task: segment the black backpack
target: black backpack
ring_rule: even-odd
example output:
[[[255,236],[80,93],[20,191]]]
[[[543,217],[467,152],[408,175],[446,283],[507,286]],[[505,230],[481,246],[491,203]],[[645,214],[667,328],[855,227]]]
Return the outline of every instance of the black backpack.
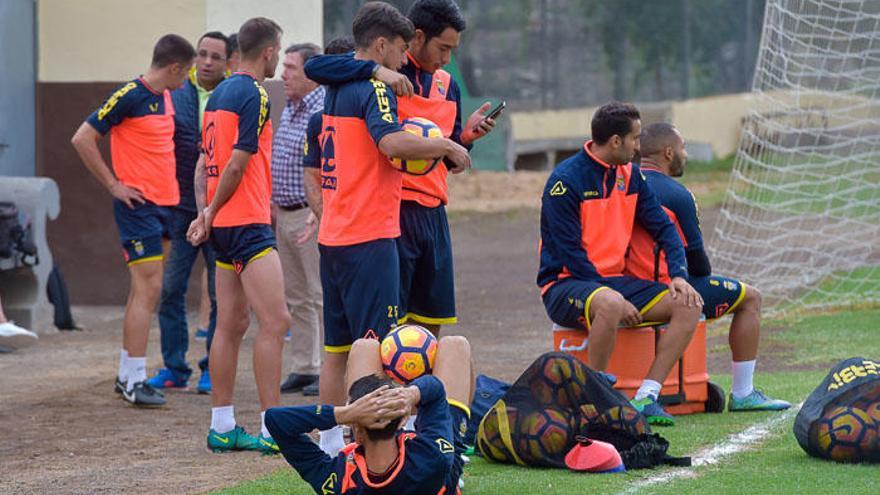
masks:
[[[31,225],[29,221],[23,218],[15,204],[11,202],[0,202],[0,258],[7,258],[20,257],[19,261],[26,266],[33,266],[38,263],[37,250],[32,238]]]

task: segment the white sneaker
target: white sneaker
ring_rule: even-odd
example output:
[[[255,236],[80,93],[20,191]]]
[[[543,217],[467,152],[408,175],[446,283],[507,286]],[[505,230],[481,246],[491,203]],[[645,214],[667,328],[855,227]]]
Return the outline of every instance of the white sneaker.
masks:
[[[36,334],[24,328],[17,326],[13,322],[9,321],[4,323],[0,323],[0,352],[10,352],[34,344],[38,338]]]

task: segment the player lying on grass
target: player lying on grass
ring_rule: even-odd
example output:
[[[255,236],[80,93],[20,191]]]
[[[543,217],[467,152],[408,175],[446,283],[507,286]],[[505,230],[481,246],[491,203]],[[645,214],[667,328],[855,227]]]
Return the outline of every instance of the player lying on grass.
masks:
[[[456,494],[461,470],[454,449],[454,427],[470,414],[466,407],[472,393],[471,354],[468,342],[463,337],[447,337],[440,340],[433,375],[422,376],[405,387],[396,386],[382,371],[378,340],[360,338],[352,346],[348,366],[349,379],[354,379],[349,388],[349,403],[343,406],[311,405],[270,409],[266,415],[266,424],[286,459],[319,495],[375,493],[431,495],[441,493]],[[350,424],[356,440],[333,458],[324,452],[306,434],[315,429],[324,430],[340,424]],[[403,431],[399,429],[413,410],[419,412],[414,431]]]
[[[760,332],[761,295],[758,290],[735,279],[712,275],[711,265],[704,249],[699,219],[699,211],[693,194],[684,186],[671,177],[682,177],[688,157],[683,138],[675,127],[667,123],[657,123],[647,127],[641,134],[641,170],[648,185],[652,188],[660,203],[676,226],[685,248],[690,283],[704,300],[703,313],[708,320],[718,318],[733,313],[729,336],[729,342],[732,354],[732,391],[728,407],[730,411],[763,410],[781,410],[791,407],[786,401],[770,399],[752,385]],[[639,278],[669,283],[670,279],[665,260],[665,253],[644,229],[635,225],[627,258],[626,273]]]
[[[589,365],[600,372],[606,369],[614,347],[618,325],[633,326],[648,322],[669,322],[668,329],[660,338],[655,358],[632,403],[653,424],[672,425],[675,421],[657,402],[662,383],[689,343],[699,318],[702,299],[688,283],[684,249],[672,223],[662,209],[636,166],[630,163],[639,146],[640,114],[634,106],[616,102],[602,106],[594,115],[591,123],[592,137],[578,153],[560,163],[549,177],[542,197],[540,266],[537,280],[548,315],[558,325],[589,330]],[[665,284],[624,275],[625,256],[634,222],[641,224],[668,254],[667,260],[671,281]]]

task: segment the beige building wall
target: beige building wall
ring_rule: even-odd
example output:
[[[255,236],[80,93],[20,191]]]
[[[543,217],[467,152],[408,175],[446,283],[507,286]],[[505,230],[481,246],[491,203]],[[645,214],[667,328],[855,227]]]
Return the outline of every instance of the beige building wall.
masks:
[[[168,0],[154,1],[132,0],[38,0],[38,80],[42,82],[69,82],[124,81],[144,72],[149,64],[155,42],[164,34],[176,33],[194,41],[205,29],[205,0]]]
[[[262,0],[255,2],[240,0],[157,0],[153,1],[133,0],[38,0],[38,80],[42,82],[75,82],[124,81],[146,70],[156,40],[164,34],[173,33],[179,34],[194,42],[208,29],[229,33],[237,31],[242,22],[250,17],[263,16],[276,20],[284,30],[282,45],[306,41],[322,44],[323,32],[322,0]]]
[[[206,25],[226,33],[237,31],[241,24],[249,18],[258,16],[267,17],[278,22],[284,31],[282,38],[282,49],[294,43],[311,42],[323,47],[323,0],[264,0],[254,1],[232,0],[206,0]]]

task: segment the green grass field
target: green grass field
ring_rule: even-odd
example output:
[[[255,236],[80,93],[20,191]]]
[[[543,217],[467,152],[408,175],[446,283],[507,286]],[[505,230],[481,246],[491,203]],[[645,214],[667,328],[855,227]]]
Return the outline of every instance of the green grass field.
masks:
[[[876,494],[880,488],[880,467],[842,465],[809,458],[798,446],[792,433],[793,415],[788,415],[786,420],[775,426],[760,444],[751,449],[722,459],[719,463],[689,468],[677,479],[647,486],[640,486],[648,478],[686,468],[672,468],[634,471],[615,475],[588,475],[559,470],[524,468],[490,463],[477,456],[466,469],[464,494],[469,495],[504,493],[513,489],[518,493],[564,494],[579,493],[656,493],[660,494],[745,493],[817,493]],[[771,394],[798,404],[813,390],[833,363],[848,357],[860,355],[876,359],[880,344],[880,309],[813,316],[791,324],[765,323],[768,330],[762,340],[763,360],[759,357],[756,385]],[[655,429],[671,442],[671,455],[692,455],[721,442],[731,435],[782,413],[704,414],[680,417],[675,428]],[[283,469],[269,476],[214,493],[231,494],[283,493],[305,495],[313,492],[291,469]],[[730,376],[714,375],[713,380],[729,391]],[[725,357],[729,355],[726,346],[718,345],[709,350]],[[710,335],[724,334],[724,327],[716,324],[710,330]]]

